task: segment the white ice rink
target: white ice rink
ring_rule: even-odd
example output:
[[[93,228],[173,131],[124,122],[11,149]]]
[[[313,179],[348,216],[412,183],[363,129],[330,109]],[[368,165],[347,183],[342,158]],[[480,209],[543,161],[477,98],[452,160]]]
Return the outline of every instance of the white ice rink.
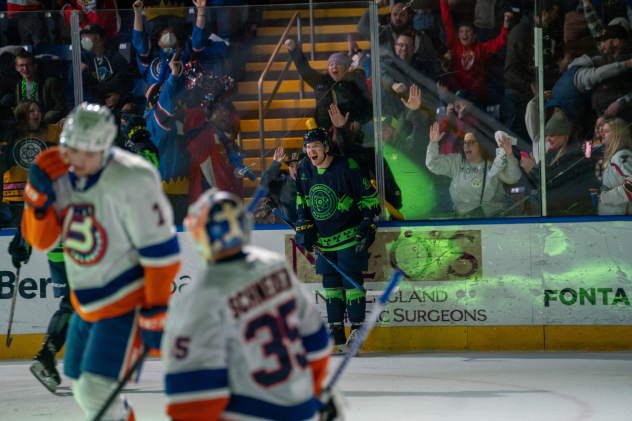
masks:
[[[353,361],[340,383],[349,404],[347,419],[351,421],[382,420],[478,420],[493,421],[534,420],[538,421],[632,420],[632,353],[537,352],[491,353],[466,352],[458,353],[426,353],[365,354]],[[40,421],[55,420],[83,420],[82,415],[71,394],[69,379],[65,378],[56,396],[47,391],[33,378],[28,369],[30,361],[0,362],[0,420]],[[157,359],[146,362],[139,384],[130,385],[125,392],[132,403],[139,421],[165,420],[161,363]],[[332,362],[332,370],[342,359],[336,356]]]

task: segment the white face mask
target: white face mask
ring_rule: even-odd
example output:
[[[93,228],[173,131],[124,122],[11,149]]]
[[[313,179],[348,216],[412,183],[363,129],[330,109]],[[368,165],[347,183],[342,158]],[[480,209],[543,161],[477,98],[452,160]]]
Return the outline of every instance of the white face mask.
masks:
[[[82,48],[88,51],[91,51],[93,47],[93,43],[91,39],[87,37],[84,36],[81,40],[81,44]]]
[[[177,41],[175,34],[169,32],[165,34],[161,37],[161,41],[164,47],[164,48],[173,47],[174,47]]]

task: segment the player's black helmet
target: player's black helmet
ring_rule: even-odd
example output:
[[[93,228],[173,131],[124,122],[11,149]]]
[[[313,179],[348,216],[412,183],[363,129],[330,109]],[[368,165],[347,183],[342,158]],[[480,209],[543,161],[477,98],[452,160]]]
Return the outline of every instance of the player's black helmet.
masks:
[[[332,146],[331,139],[329,133],[325,129],[321,128],[317,128],[308,131],[304,136],[303,141],[303,153],[308,153],[306,148],[307,144],[315,142],[321,142],[325,149]]]

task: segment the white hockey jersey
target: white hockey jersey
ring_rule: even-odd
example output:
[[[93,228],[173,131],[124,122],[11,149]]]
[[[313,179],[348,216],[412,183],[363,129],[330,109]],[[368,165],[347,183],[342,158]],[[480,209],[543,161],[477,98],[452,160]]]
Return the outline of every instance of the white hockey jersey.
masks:
[[[609,165],[603,172],[602,184],[610,190],[601,193],[601,199],[598,206],[599,215],[628,215],[630,210],[630,202],[632,202],[632,151],[624,149],[615,154],[611,159]]]
[[[481,206],[486,216],[493,216],[506,208],[505,193],[502,182],[513,184],[519,181],[521,174],[517,159],[513,156],[505,158],[503,168],[496,164],[501,161],[497,158],[493,163],[488,161],[474,164],[463,158],[461,154],[454,154],[440,155],[438,143],[431,142],[427,148],[426,164],[429,170],[438,175],[444,175],[452,178],[449,190],[458,215],[469,212]],[[485,180],[485,184],[483,192],[483,180]],[[484,171],[488,172],[486,177]]]
[[[209,266],[203,279],[191,284],[182,294],[174,295],[170,303],[162,345],[162,355],[165,363],[168,416],[178,420],[314,420],[319,418],[314,397],[319,393],[331,348],[328,335],[318,310],[303,287],[290,272],[281,256],[259,248],[249,247],[245,249],[247,256]]]
[[[57,200],[47,212],[44,219],[36,219],[32,208],[25,209],[22,227],[24,238],[37,249],[44,250],[55,247],[62,239],[72,302],[75,309],[85,320],[91,322],[124,314],[139,306],[166,305],[170,296],[171,283],[179,268],[179,248],[174,227],[171,207],[162,189],[160,177],[154,166],[142,157],[113,147],[110,159],[102,170],[93,176],[78,178],[72,173],[68,173],[55,180],[53,186]]]

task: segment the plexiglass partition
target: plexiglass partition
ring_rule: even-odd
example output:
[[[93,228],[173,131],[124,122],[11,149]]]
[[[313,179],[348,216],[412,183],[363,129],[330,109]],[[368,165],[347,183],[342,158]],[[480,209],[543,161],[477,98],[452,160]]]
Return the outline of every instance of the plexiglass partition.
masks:
[[[220,7],[198,2],[187,8],[141,7],[111,10],[66,5],[62,10],[0,12],[0,96],[4,173],[3,227],[16,226],[29,165],[40,150],[56,142],[62,121],[78,101],[89,101],[110,107],[120,128],[115,144],[144,156],[156,164],[174,211],[176,224],[181,224],[188,205],[210,186],[231,191],[248,201],[261,182],[270,189],[267,198],[258,205],[254,217],[257,224],[282,223],[274,208],[290,220],[296,216],[295,169],[303,155],[303,137],[310,129],[323,128],[332,140],[330,152],[351,157],[379,192],[383,220],[417,220],[625,214],[632,193],[625,186],[630,114],[629,27],[622,10],[592,6],[590,2],[516,1],[493,5],[465,0],[398,3],[391,8],[384,0],[372,2]],[[322,195],[322,206],[345,206],[338,196],[335,202]]]

